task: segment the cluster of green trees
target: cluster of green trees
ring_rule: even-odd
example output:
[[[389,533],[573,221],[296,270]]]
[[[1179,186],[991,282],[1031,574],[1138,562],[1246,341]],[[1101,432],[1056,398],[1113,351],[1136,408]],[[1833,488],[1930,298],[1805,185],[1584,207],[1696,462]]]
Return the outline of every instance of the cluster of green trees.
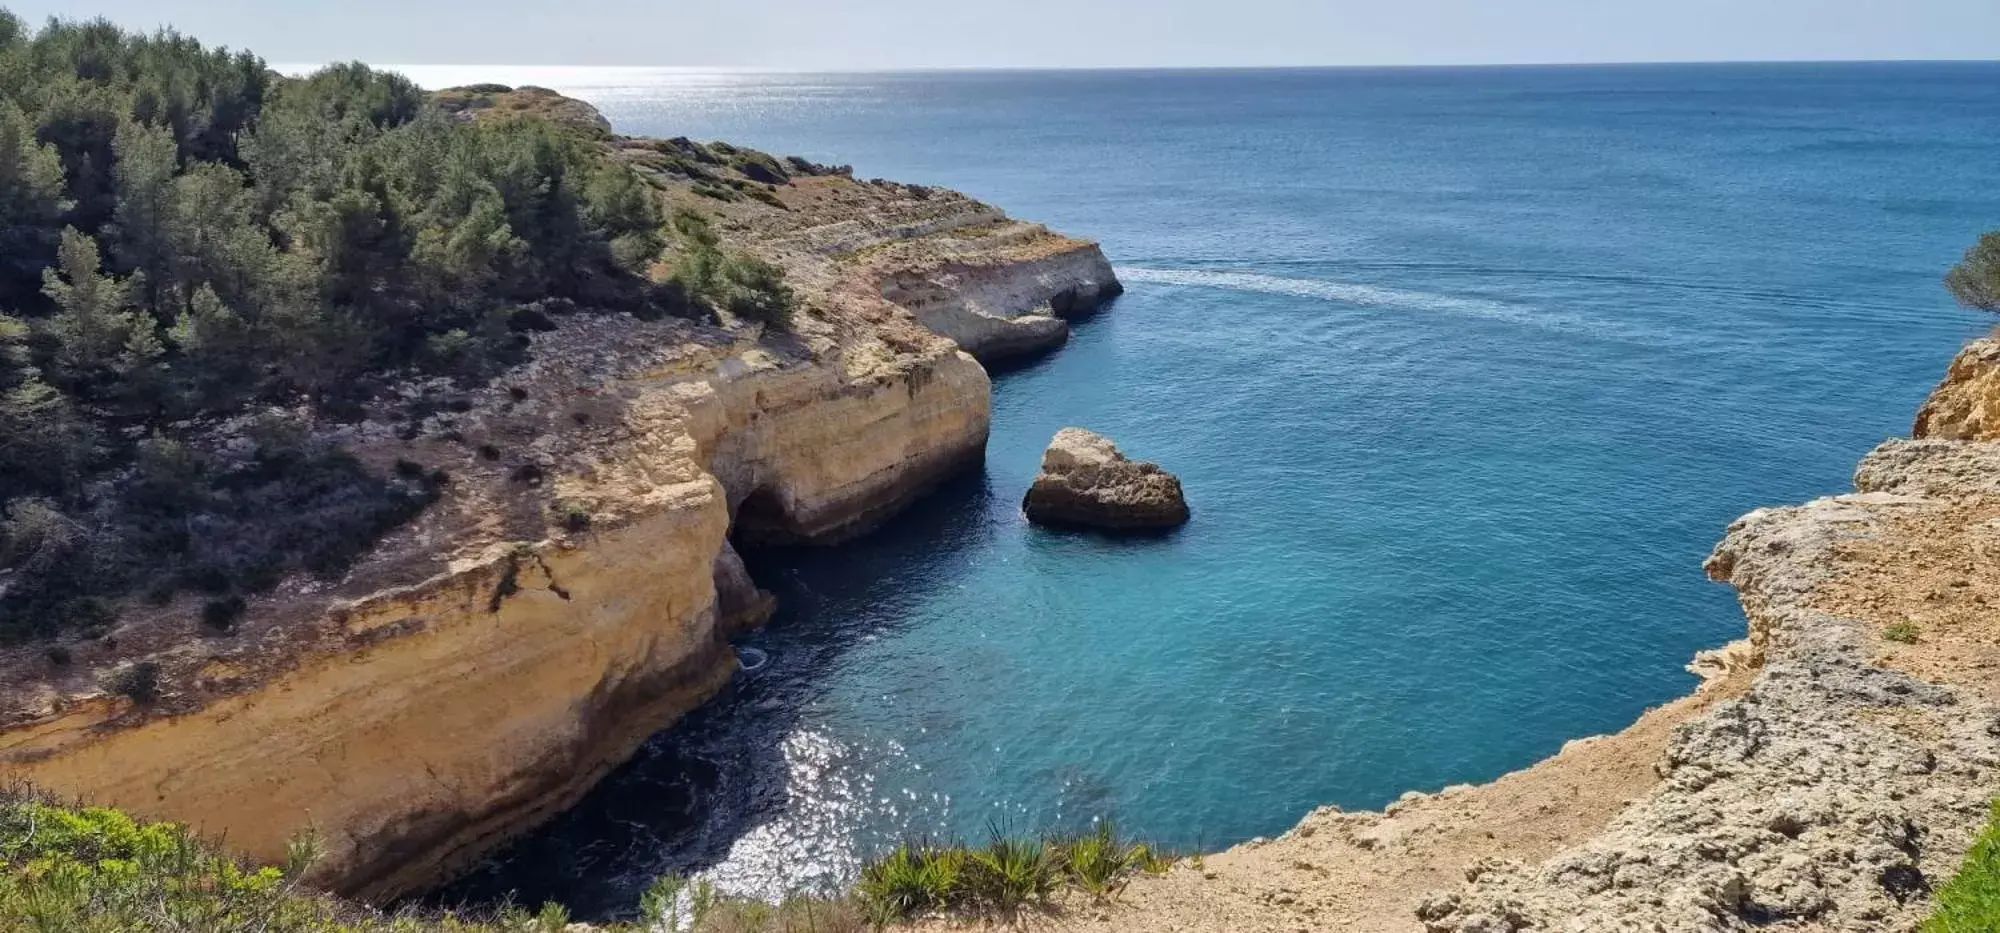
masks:
[[[331,412],[380,386],[379,375],[412,368],[467,378],[486,377],[520,356],[525,330],[548,322],[522,305],[554,298],[558,306],[672,313],[686,304],[686,289],[647,278],[668,237],[653,190],[595,141],[540,119],[468,122],[442,114],[410,80],[355,64],[330,67],[302,80],[278,76],[251,54],[212,49],[174,33],[131,34],[104,22],[51,22],[37,31],[0,9],[0,520],[0,637],[100,618],[98,595],[130,589],[176,554],[202,560],[204,516],[353,500],[345,533],[371,534],[407,511],[419,489],[356,490],[364,478],[336,453],[278,445],[262,453],[253,477],[224,477],[173,440],[181,425],[267,401],[307,400]],[[111,508],[105,484],[138,470],[117,488],[155,487],[145,510]],[[263,579],[302,556],[292,547],[245,558]],[[305,490],[286,483],[288,471],[309,477]]]

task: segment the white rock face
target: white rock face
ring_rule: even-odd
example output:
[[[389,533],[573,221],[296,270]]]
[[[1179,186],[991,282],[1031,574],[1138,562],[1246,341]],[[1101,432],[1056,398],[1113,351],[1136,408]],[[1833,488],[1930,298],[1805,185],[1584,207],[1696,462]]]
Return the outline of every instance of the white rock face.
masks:
[[[910,310],[922,325],[946,337],[983,362],[1041,352],[1067,342],[1070,321],[1087,315],[1123,291],[1109,263],[1095,244],[1076,244],[1074,248],[1055,253],[1024,267],[1014,267],[1001,274],[974,264],[950,264],[925,274],[900,277],[884,284],[884,296]]]

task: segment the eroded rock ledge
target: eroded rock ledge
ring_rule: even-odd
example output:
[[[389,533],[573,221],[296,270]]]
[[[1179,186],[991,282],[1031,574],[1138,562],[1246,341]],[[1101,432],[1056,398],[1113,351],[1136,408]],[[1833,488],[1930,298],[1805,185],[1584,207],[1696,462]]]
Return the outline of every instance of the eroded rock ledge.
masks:
[[[322,429],[374,470],[445,470],[444,499],[382,542],[341,581],[287,580],[226,635],[201,627],[199,600],[188,596],[163,608],[131,607],[108,637],[73,644],[63,665],[32,648],[0,655],[0,776],[158,819],[185,821],[257,859],[282,862],[288,837],[318,826],[327,848],[313,880],[345,893],[380,899],[433,883],[566,806],[650,736],[714,694],[737,668],[726,635],[767,618],[772,602],[747,579],[730,540],[827,543],[862,533],[983,455],[990,419],[990,380],[977,362],[886,295],[889,282],[934,281],[941,301],[966,300],[1001,319],[1038,314],[1054,298],[1100,294],[1116,285],[1095,246],[1019,222],[953,192],[858,180],[820,166],[787,175],[729,149],[740,168],[675,160],[693,144],[614,139],[606,142],[648,176],[666,201],[710,215],[727,245],[781,263],[803,303],[790,333],[611,315],[567,316],[532,341],[531,360],[480,391],[413,386],[412,400],[447,393],[449,403]],[[105,673],[134,662],[158,666],[161,695],[144,706],[99,685]],[[721,200],[694,190],[726,174],[744,196]]]

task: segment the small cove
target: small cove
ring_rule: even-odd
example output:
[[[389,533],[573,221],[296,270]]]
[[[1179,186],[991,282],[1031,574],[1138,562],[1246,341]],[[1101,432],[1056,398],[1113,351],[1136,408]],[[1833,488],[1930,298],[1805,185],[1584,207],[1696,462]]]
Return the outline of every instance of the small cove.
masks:
[[[1100,238],[1131,290],[1058,353],[996,376],[994,431],[984,472],[957,480],[875,535],[833,550],[750,554],[753,573],[782,600],[773,625],[743,640],[768,663],[649,746],[577,808],[443,894],[448,899],[559,898],[587,917],[626,909],[654,873],[705,869],[728,888],[763,892],[840,879],[861,852],[908,832],[966,836],[1105,820],[1175,845],[1214,848],[1283,831],[1311,806],[1379,807],[1404,791],[1493,778],[1686,691],[1686,658],[1743,632],[1731,592],[1702,579],[1698,564],[1729,521],[1746,510],[1840,491],[1861,453],[1899,432],[1978,317],[1952,308],[1936,280],[1974,234],[2000,218],[1999,67],[1841,66],[906,75],[526,76],[596,102],[623,132],[717,138],[967,192],[1071,234]],[[1196,519],[1173,537],[1125,542],[1031,529],[1017,509],[1048,436],[1069,423],[1092,427],[1182,476]]]

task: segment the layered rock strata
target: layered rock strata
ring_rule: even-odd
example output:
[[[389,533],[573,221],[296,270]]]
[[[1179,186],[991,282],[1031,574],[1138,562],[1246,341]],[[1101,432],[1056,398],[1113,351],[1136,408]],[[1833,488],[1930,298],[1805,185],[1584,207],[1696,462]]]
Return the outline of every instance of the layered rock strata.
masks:
[[[1029,520],[1041,525],[1114,531],[1156,531],[1180,527],[1191,516],[1179,480],[1154,463],[1130,460],[1110,439],[1080,428],[1065,428],[1057,433],[1044,453],[1039,474],[1024,497],[1023,510]]]
[[[62,663],[39,647],[0,653],[0,776],[152,818],[186,821],[255,859],[279,862],[292,835],[316,827],[326,846],[313,880],[343,892],[381,899],[434,883],[571,803],[641,742],[714,694],[737,668],[726,636],[768,618],[773,602],[748,579],[731,541],[824,544],[861,534],[984,455],[991,385],[980,364],[883,295],[883,283],[909,270],[960,269],[994,315],[1034,313],[1054,293],[1100,283],[1087,261],[1068,279],[1058,257],[1094,255],[1096,247],[1017,223],[956,193],[858,181],[820,168],[771,183],[730,176],[760,197],[719,201],[694,189],[735,170],[712,164],[698,181],[654,160],[665,144],[613,140],[676,206],[709,215],[729,249],[759,253],[784,267],[802,302],[786,334],[751,325],[572,314],[532,340],[531,361],[476,392],[422,383],[375,404],[366,420],[316,429],[384,475],[415,467],[449,476],[443,499],[336,580],[293,578],[259,599],[230,634],[203,629],[196,596],[159,608],[133,605],[104,637],[70,642]],[[158,674],[158,697],[134,699],[110,687],[138,664]],[[217,426],[218,450],[240,426]]]
[[[1124,290],[1100,250],[1093,245],[1056,253],[1037,262],[1025,275],[996,276],[976,265],[945,263],[931,269],[911,270],[888,279],[883,286],[883,296],[907,308],[930,329],[945,336],[982,361],[990,362],[1042,352],[1067,342],[1072,321],[1092,313]]]

